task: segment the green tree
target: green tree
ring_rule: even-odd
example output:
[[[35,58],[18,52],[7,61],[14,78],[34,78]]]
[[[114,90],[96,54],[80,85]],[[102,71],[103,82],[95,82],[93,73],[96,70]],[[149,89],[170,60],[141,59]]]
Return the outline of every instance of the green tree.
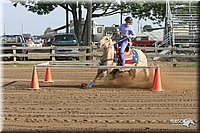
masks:
[[[165,14],[165,3],[152,2],[148,3],[144,1],[145,2],[131,2],[131,1],[124,3],[126,2],[121,2],[121,4],[116,3],[118,2],[108,1],[109,2],[103,1],[96,1],[92,0],[92,18],[113,15],[119,13],[131,13],[133,18],[146,19],[150,19],[154,21],[159,24],[160,22],[164,20]],[[36,13],[40,15],[48,14],[56,8],[60,6],[61,7],[65,10],[67,10],[67,9],[72,13],[74,25],[75,33],[79,40],[83,40],[83,33],[87,33],[86,29],[86,22],[85,24],[82,32],[82,12],[83,8],[87,8],[87,3],[82,1],[77,2],[73,2],[69,0],[50,1],[40,0],[35,1],[33,0],[23,1],[13,0],[9,0],[14,4],[12,5],[16,6],[20,4],[24,6],[30,11]]]
[[[133,2],[129,1],[125,3],[124,2],[121,6],[123,7],[121,7],[123,11],[124,12],[131,13],[132,17],[140,19],[144,19],[145,20],[149,19],[153,21],[155,22],[153,23],[161,24],[162,21],[164,21],[166,11],[166,7],[165,2],[159,2],[155,1],[145,2],[146,1],[140,2]]]

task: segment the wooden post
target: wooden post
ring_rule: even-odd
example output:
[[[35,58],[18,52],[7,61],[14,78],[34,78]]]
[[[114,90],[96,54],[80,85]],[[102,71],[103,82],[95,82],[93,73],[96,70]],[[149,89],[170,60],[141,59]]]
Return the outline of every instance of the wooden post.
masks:
[[[52,61],[55,61],[55,46],[52,46],[51,48],[52,50],[52,54],[51,52],[52,57]]]
[[[174,28],[173,27],[171,28],[172,34],[172,47],[175,48],[175,41]],[[176,63],[177,61],[176,57],[173,57],[172,59],[174,65],[175,61]],[[176,51],[174,49],[172,52],[172,55],[176,55]],[[172,24],[173,26],[173,22],[172,20]]]
[[[17,54],[16,50],[16,46],[12,46],[13,52],[13,58],[14,64],[16,61],[16,52]]]
[[[96,58],[97,52],[97,47],[96,49],[93,45],[92,47],[92,51],[93,55],[92,53],[93,57],[93,65],[95,65]]]
[[[154,48],[157,48],[158,44],[158,42],[156,40]],[[157,55],[158,51],[159,50],[154,50]]]

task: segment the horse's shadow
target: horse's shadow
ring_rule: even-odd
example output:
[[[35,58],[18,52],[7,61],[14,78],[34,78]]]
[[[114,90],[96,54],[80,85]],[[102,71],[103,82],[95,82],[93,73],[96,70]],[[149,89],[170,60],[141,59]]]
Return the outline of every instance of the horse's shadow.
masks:
[[[51,88],[56,89],[56,88],[59,89],[81,89],[81,86],[79,85],[50,85],[52,86],[44,85],[40,85],[41,88],[47,88],[45,89],[49,88],[53,89]]]

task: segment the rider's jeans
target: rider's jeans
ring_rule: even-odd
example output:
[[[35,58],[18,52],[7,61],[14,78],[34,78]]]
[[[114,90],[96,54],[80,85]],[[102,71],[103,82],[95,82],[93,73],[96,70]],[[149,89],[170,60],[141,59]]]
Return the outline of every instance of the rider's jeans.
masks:
[[[120,51],[120,56],[122,63],[121,65],[124,66],[125,65],[125,61],[124,52],[128,44],[128,38],[123,41],[118,43],[121,48]],[[120,41],[122,39],[124,38],[122,38],[117,41]]]

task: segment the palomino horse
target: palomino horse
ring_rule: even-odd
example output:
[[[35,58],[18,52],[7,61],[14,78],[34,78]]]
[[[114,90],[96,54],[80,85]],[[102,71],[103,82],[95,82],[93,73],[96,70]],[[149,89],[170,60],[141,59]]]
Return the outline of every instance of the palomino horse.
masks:
[[[111,36],[104,36],[100,41],[100,47],[103,51],[103,55],[100,61],[100,65],[109,66],[116,66],[117,64],[118,63],[114,62],[115,58],[113,57],[115,56],[114,52],[116,52],[113,44],[115,43],[112,40]],[[145,55],[141,50],[135,49],[129,49],[128,51],[124,53],[125,57],[125,58],[129,58],[126,56],[131,55],[132,58],[133,56],[132,50],[133,51],[137,54],[137,61],[135,62],[131,62],[131,64],[129,59],[129,63],[125,64],[125,66],[148,66],[147,61],[147,59]],[[126,68],[124,72],[128,72],[130,77],[133,79],[134,78],[135,78],[138,73],[142,70],[143,70],[146,78],[147,80],[149,77],[149,73],[148,69],[134,69]],[[100,68],[102,69],[98,69],[96,76],[93,81],[89,84],[88,83],[88,87],[90,87],[94,86],[95,82],[96,82],[102,78],[102,77],[106,77],[108,74],[108,69],[104,69]],[[116,69],[113,69],[109,74],[111,74],[113,78],[116,78],[117,73],[121,72],[120,71]]]

